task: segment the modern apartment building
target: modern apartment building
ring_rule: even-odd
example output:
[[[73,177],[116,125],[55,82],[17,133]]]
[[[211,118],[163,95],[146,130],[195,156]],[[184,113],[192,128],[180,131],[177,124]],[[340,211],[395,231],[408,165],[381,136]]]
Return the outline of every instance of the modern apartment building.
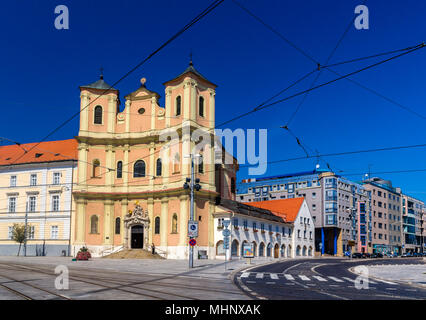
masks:
[[[237,201],[248,203],[252,202],[300,197],[304,197],[311,213],[315,226],[315,249],[318,254],[328,254],[341,256],[347,251],[372,252],[371,225],[371,210],[370,193],[360,184],[350,181],[327,170],[316,170],[264,178],[243,180],[237,187]]]
[[[363,181],[365,188],[371,192],[372,212],[372,230],[373,252],[390,253],[394,253],[401,254],[402,245],[403,241],[402,236],[401,198],[401,188],[393,188],[391,181],[384,180],[376,177]]]
[[[408,252],[424,252],[425,238],[424,240],[425,235],[424,230],[425,204],[421,201],[410,196],[402,194],[401,198],[402,218],[402,228],[403,232],[402,239],[402,243],[403,253]]]
[[[0,147],[0,255],[17,255],[20,244],[12,240],[12,232],[14,224],[24,225],[27,219],[27,255],[42,255],[57,256],[70,254],[70,222],[73,209],[72,198],[73,180],[75,176],[74,172],[77,167],[77,140],[72,139],[68,140],[42,142],[35,147],[36,143],[4,146]],[[23,255],[24,251],[22,246],[19,254]]]

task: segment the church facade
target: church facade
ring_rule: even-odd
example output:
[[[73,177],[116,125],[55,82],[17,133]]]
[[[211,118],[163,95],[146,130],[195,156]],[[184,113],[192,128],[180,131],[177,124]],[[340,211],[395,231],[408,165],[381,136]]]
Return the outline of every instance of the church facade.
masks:
[[[112,88],[102,78],[94,83],[80,87],[81,108],[79,133],[76,138],[78,142],[78,158],[77,183],[74,188],[75,212],[72,218],[73,255],[85,245],[95,257],[126,248],[150,249],[153,244],[157,252],[168,258],[186,258],[189,252],[187,230],[190,208],[189,191],[182,186],[191,175],[191,154],[198,154],[202,156],[195,158],[195,178],[200,180],[201,189],[195,192],[195,219],[200,226],[196,249],[206,251],[209,257],[215,256],[214,213],[218,197],[235,200],[235,176],[238,166],[236,160],[224,151],[223,147],[214,147],[213,143],[205,143],[201,149],[198,141],[213,141],[215,122],[215,85],[200,74],[191,64],[181,75],[165,83],[165,106],[159,106],[159,94],[148,89],[144,78],[137,90],[125,96],[125,107],[120,111],[119,90]],[[223,160],[226,155],[232,159],[225,164]],[[199,138],[200,129],[204,138]]]

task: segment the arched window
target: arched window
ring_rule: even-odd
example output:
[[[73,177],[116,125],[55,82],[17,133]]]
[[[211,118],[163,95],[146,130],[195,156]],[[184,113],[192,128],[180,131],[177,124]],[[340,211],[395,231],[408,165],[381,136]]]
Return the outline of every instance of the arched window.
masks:
[[[296,251],[296,256],[300,256],[301,254],[301,247],[299,246],[297,246]]]
[[[160,234],[160,217],[157,216],[155,219],[155,225],[154,227],[155,231],[154,229],[155,234]]]
[[[303,256],[306,256],[307,254],[307,248],[305,245],[303,248]]]
[[[139,160],[134,164],[133,177],[145,177],[145,162],[143,160]]]
[[[292,257],[292,252],[291,251],[292,249],[290,244],[287,248],[287,257],[290,258]]]
[[[264,250],[265,246],[263,242],[261,242],[259,246],[259,257],[263,257],[264,255]]]
[[[312,247],[309,247],[308,254],[308,256],[312,256]]]
[[[176,116],[179,116],[181,113],[181,96],[178,96],[176,99]]]
[[[239,253],[238,247],[239,249],[239,244],[237,240],[233,240],[232,242],[231,249],[231,255],[234,256],[238,256],[238,251]]]
[[[225,255],[225,253],[224,244],[222,240],[221,240],[217,242],[216,247],[216,255]]]
[[[98,232],[98,216],[94,215],[92,215],[90,220],[90,224],[91,228],[90,227],[91,232],[89,233],[93,234],[97,234]]]
[[[117,178],[122,178],[122,161],[118,161],[117,164]]]
[[[156,162],[156,174],[157,176],[161,176],[162,174],[162,162],[161,158],[158,158]]]
[[[199,115],[202,117],[204,117],[204,99],[203,97],[199,97]]]
[[[281,257],[285,257],[286,253],[286,248],[284,244],[282,244],[281,248],[280,252],[281,250],[280,254],[281,252]]]
[[[235,178],[232,177],[231,180],[231,193],[234,194],[235,194],[236,190]]]
[[[100,161],[97,159],[96,158],[93,162],[92,175],[92,177],[99,177],[100,175]]]
[[[178,219],[177,214],[174,214],[172,218],[172,233],[177,233],[178,231]]]
[[[253,250],[254,256],[255,256],[259,255],[257,253],[257,244],[254,240],[252,243],[253,243]]]
[[[94,123],[97,124],[102,124],[102,107],[98,105],[94,109]]]
[[[115,234],[120,234],[121,222],[121,220],[118,216],[115,220]]]
[[[271,257],[271,252],[272,246],[270,242],[267,246],[267,257]]]

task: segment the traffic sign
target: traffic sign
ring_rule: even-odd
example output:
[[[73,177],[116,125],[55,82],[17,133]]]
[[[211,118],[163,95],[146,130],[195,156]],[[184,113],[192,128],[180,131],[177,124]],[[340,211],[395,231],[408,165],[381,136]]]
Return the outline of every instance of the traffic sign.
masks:
[[[196,240],[194,239],[190,239],[189,241],[189,245],[193,247],[194,246],[196,245]]]
[[[197,221],[192,220],[188,221],[188,237],[193,238],[198,237],[198,221]]]
[[[223,220],[222,223],[225,228],[227,228],[230,224],[230,220]]]

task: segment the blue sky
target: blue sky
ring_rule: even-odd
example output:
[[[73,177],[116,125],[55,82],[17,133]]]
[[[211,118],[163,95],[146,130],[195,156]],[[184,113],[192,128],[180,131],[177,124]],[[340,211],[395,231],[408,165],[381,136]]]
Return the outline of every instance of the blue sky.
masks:
[[[210,1],[65,1],[9,1],[1,4],[0,33],[3,44],[0,53],[0,91],[2,99],[1,135],[24,143],[38,141],[63,121],[79,110],[79,86],[96,81],[102,65],[106,81],[112,84],[208,5]],[[216,97],[217,124],[251,109],[315,67],[313,63],[245,13],[230,0],[226,0],[223,4],[117,86],[122,97],[138,88],[140,77],[147,77],[147,87],[159,93],[164,106],[164,82],[179,74],[187,67],[189,51],[193,52],[194,66],[207,78],[218,85]],[[324,153],[426,143],[425,120],[410,113],[346,81],[341,81],[311,93],[290,125],[291,130],[309,147]],[[323,64],[353,17],[355,7],[364,1],[358,0],[291,1],[271,0],[239,0],[248,8]],[[366,1],[370,14],[370,30],[358,30],[352,26],[330,61],[335,62],[414,45],[426,40],[424,16],[426,5],[424,1]],[[425,104],[426,98],[426,48],[354,76],[358,82],[426,116]],[[279,126],[284,125],[302,98],[298,97],[229,124],[230,128],[268,128],[268,162],[305,155],[294,139]],[[325,158],[332,168],[346,174],[367,172],[370,164],[372,172],[417,169],[425,168],[426,148]],[[411,195],[426,201],[425,173],[382,174]],[[269,165],[267,175],[314,169],[315,160],[311,159]],[[61,4],[67,5],[70,13],[70,30],[54,29],[54,8]],[[71,138],[78,133],[78,118],[53,135],[50,140]],[[347,73],[379,60],[336,67],[337,72]],[[286,93],[290,94],[309,88],[312,77]],[[325,70],[319,79],[318,84],[335,77]],[[239,180],[247,176],[247,170],[242,168],[239,174]],[[354,180],[362,179],[360,175],[349,177]]]

